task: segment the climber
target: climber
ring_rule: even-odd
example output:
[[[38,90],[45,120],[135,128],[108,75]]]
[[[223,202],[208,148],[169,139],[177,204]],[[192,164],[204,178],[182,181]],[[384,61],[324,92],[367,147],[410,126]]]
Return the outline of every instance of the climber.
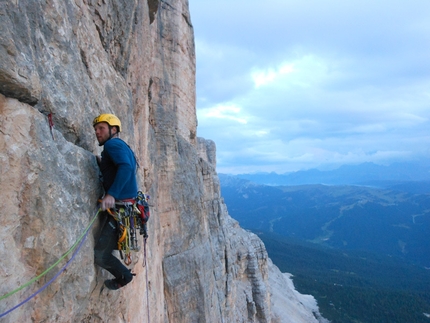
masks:
[[[96,136],[100,146],[104,146],[101,156],[97,156],[97,160],[102,176],[103,187],[105,193],[100,203],[100,207],[102,211],[115,208],[115,201],[119,202],[126,199],[134,199],[137,195],[136,166],[137,164],[135,156],[131,149],[124,141],[119,138],[119,134],[121,130],[121,122],[114,114],[102,114],[94,119],[93,124]],[[107,280],[104,283],[107,288],[112,290],[116,290],[126,285],[133,279],[133,275],[129,269],[116,257],[112,253],[114,249],[117,249],[118,229],[118,224],[116,220],[106,212],[102,212],[101,216],[104,217],[99,239],[96,243],[94,250],[95,263],[108,271],[116,278]]]

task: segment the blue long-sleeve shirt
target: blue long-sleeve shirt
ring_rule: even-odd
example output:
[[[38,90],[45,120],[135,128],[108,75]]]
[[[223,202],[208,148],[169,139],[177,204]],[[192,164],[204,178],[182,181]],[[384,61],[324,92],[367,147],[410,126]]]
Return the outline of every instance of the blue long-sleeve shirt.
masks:
[[[127,199],[136,197],[138,192],[136,177],[136,160],[134,154],[128,145],[122,140],[118,138],[112,138],[104,143],[104,148],[101,154],[100,168],[103,178],[103,186],[106,193],[113,196],[117,200]]]

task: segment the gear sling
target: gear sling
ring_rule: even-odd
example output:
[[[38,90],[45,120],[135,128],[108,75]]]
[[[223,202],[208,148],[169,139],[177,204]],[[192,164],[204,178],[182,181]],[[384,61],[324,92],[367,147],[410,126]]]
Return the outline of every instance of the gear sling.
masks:
[[[149,195],[145,194],[140,191],[139,190],[136,199],[129,199],[117,201],[115,202],[116,206],[115,209],[107,209],[108,213],[117,221],[119,230],[118,239],[118,248],[121,258],[127,266],[131,264],[132,260],[131,251],[139,251],[140,249],[137,238],[137,231],[145,240],[148,236],[147,231],[147,224],[150,214],[148,201],[149,199]]]

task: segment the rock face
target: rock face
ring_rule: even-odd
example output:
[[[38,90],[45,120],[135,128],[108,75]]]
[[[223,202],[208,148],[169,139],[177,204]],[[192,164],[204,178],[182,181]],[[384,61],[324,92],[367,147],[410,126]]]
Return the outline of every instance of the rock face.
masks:
[[[193,33],[187,0],[49,0],[43,1],[16,0],[0,2],[0,181],[2,201],[0,235],[0,313],[2,322],[212,322],[323,322],[312,296],[305,297],[295,292],[288,277],[283,276],[271,262],[261,241],[254,235],[241,229],[237,222],[230,218],[220,194],[219,182],[215,170],[215,143],[196,137],[195,88],[195,55]],[[97,219],[86,239],[83,235],[97,212],[96,200],[102,194],[94,154],[100,154],[92,129],[92,119],[100,113],[115,113],[123,123],[122,137],[134,149],[140,164],[138,175],[141,189],[150,194],[151,214],[145,264],[143,251],[136,253],[130,266],[137,275],[130,284],[117,292],[103,289],[103,281],[111,275],[93,264],[93,248],[99,225]],[[78,241],[83,241],[76,254],[68,251]],[[6,312],[22,302],[17,310]],[[52,117],[53,126],[51,130],[48,116]],[[41,288],[36,297],[26,300]],[[68,263],[67,269],[56,275]]]

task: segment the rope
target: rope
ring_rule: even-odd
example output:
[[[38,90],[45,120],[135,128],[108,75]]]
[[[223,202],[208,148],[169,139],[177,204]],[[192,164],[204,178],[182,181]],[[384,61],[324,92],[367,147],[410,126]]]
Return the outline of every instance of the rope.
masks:
[[[147,255],[146,251],[147,237],[144,237],[144,259],[142,264],[144,268],[145,267],[146,277],[146,289],[147,307],[147,322],[150,323],[150,319],[149,302],[149,289],[148,272],[148,268],[146,264]]]
[[[14,307],[4,313],[0,314],[0,318],[6,315],[24,304],[30,300],[35,296],[41,292],[47,287],[62,273],[75,257],[78,252],[81,248],[85,239],[88,234],[89,230],[95,221],[97,217],[100,212],[100,208],[96,214],[87,227],[78,239],[72,246],[60,259],[47,269],[41,274],[20,287],[2,296],[0,300],[2,300],[14,294],[19,291],[28,286],[35,281],[39,279],[45,275],[50,271],[60,262],[72,252],[75,247],[79,244],[78,248],[74,252],[72,256],[64,266],[60,270],[56,275],[37,291],[29,297]]]

